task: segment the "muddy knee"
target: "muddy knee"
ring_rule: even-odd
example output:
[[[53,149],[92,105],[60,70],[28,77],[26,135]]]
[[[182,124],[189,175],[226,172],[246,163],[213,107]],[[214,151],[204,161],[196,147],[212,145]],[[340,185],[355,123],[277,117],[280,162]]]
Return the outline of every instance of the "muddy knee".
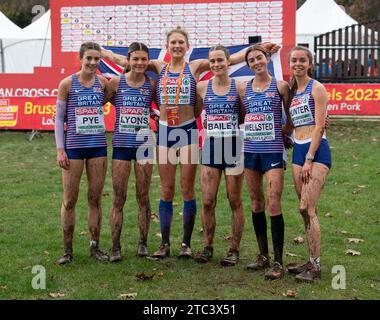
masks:
[[[67,211],[73,211],[75,208],[76,204],[76,200],[72,199],[72,200],[63,201],[62,204],[62,205],[66,212]]]
[[[117,210],[121,211],[123,209],[126,199],[126,194],[125,196],[116,194],[114,197],[113,202],[113,207]]]
[[[203,208],[205,212],[209,212],[214,210],[216,206],[216,199],[214,198],[206,198],[208,199],[203,199]]]

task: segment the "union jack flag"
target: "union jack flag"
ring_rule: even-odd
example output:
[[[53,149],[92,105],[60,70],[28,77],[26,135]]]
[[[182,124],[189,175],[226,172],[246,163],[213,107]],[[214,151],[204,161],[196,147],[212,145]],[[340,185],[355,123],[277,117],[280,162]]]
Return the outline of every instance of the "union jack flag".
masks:
[[[244,62],[230,66],[229,71],[230,77],[240,80],[250,80],[254,75],[251,70],[247,66],[245,60]],[[106,59],[102,59],[99,68],[100,73],[107,78],[111,78],[120,74],[124,71],[124,68]],[[278,80],[283,79],[279,51],[271,56],[271,60],[268,67],[271,74]],[[187,54],[185,58],[188,62],[199,59],[208,59],[208,53],[210,49],[206,47],[204,48],[192,48]],[[149,51],[149,58],[152,60],[161,60],[170,63],[170,56],[166,49],[150,48]],[[128,47],[118,47],[104,46],[105,49],[121,55],[127,56],[128,52]],[[239,45],[237,46],[231,46],[227,47],[231,55],[238,52],[246,49],[250,45]],[[202,120],[201,117],[197,117],[197,123],[200,134],[200,146],[202,146],[203,134],[204,136]],[[207,71],[200,75],[199,81],[211,79],[213,75],[211,71]],[[157,80],[157,75],[152,72],[147,72],[149,77]],[[151,125],[154,129],[155,126],[152,112]],[[153,110],[157,108],[153,103]]]
[[[244,60],[244,62],[230,66],[229,71],[230,77],[242,80],[250,80],[253,76],[253,72],[249,69]],[[118,75],[123,72],[123,67],[120,66],[106,59],[102,59],[98,70],[107,78],[111,78]],[[279,51],[278,53],[273,54],[269,66],[270,73],[278,80],[282,79],[282,73]],[[207,59],[210,48],[193,48],[187,53],[186,58],[188,62],[199,59]],[[150,59],[156,59],[168,62],[170,61],[170,56],[166,49],[150,48],[149,53]],[[104,48],[118,54],[127,56],[128,52],[128,47],[115,47],[105,46]],[[246,49],[249,45],[239,45],[237,46],[233,46],[227,47],[231,55],[238,52]],[[211,71],[207,71],[200,76],[200,81],[209,79],[213,76]],[[156,79],[158,75],[148,72],[150,77]]]

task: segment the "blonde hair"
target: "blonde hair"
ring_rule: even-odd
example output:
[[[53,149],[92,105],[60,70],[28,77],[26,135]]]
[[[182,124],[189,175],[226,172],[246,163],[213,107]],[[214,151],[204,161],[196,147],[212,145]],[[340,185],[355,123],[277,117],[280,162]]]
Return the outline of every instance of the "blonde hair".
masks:
[[[189,46],[189,37],[188,33],[183,27],[179,26],[175,27],[177,28],[172,29],[168,32],[166,34],[166,41],[167,45],[169,43],[169,39],[172,34],[177,33],[183,35],[185,37],[187,45]]]

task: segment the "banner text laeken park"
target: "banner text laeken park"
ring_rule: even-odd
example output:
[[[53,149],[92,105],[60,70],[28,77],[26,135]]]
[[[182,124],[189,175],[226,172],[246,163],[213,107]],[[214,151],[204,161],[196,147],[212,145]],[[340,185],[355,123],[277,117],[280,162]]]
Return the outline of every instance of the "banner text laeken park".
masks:
[[[227,46],[248,43],[248,36],[261,36],[262,40],[282,44],[281,57],[285,80],[290,76],[287,64],[287,55],[295,43],[295,1],[253,1],[199,0],[174,2],[165,0],[135,1],[74,0],[69,2],[65,0],[56,0],[51,2],[52,52],[52,66],[48,68],[36,67],[33,74],[0,74],[0,129],[53,130],[54,126],[52,115],[55,110],[57,88],[61,79],[79,70],[78,50],[83,41],[94,41],[105,46],[127,46],[134,41],[142,41],[152,48],[165,48],[165,32],[179,25],[185,27],[189,31],[191,47],[207,47],[221,43]],[[328,89],[331,94],[330,114],[380,114],[378,89],[374,86],[360,85],[353,94],[349,91],[353,86],[329,85]],[[114,109],[110,104],[105,109],[107,130],[113,130]]]

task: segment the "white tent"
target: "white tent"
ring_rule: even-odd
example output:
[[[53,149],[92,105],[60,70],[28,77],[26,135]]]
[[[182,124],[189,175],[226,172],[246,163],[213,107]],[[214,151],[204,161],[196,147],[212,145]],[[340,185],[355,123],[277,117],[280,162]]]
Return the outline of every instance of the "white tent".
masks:
[[[297,44],[309,44],[309,47],[313,52],[314,48],[314,37],[334,30],[355,24],[358,22],[345,13],[345,11],[333,0],[308,0],[296,11],[296,40]]]
[[[5,57],[3,53],[4,52],[5,40],[6,39],[13,36],[19,37],[22,33],[22,29],[15,24],[9,19],[0,11],[0,73],[5,67]]]
[[[51,66],[51,24],[50,9],[40,18],[28,26],[16,32],[1,36],[2,42],[4,66],[3,72],[10,73],[32,73],[34,67],[45,66]],[[0,29],[3,27],[0,23]]]
[[[15,24],[9,19],[0,11],[0,39],[5,38],[3,37],[8,37],[11,35],[18,35],[20,34],[22,29]]]

